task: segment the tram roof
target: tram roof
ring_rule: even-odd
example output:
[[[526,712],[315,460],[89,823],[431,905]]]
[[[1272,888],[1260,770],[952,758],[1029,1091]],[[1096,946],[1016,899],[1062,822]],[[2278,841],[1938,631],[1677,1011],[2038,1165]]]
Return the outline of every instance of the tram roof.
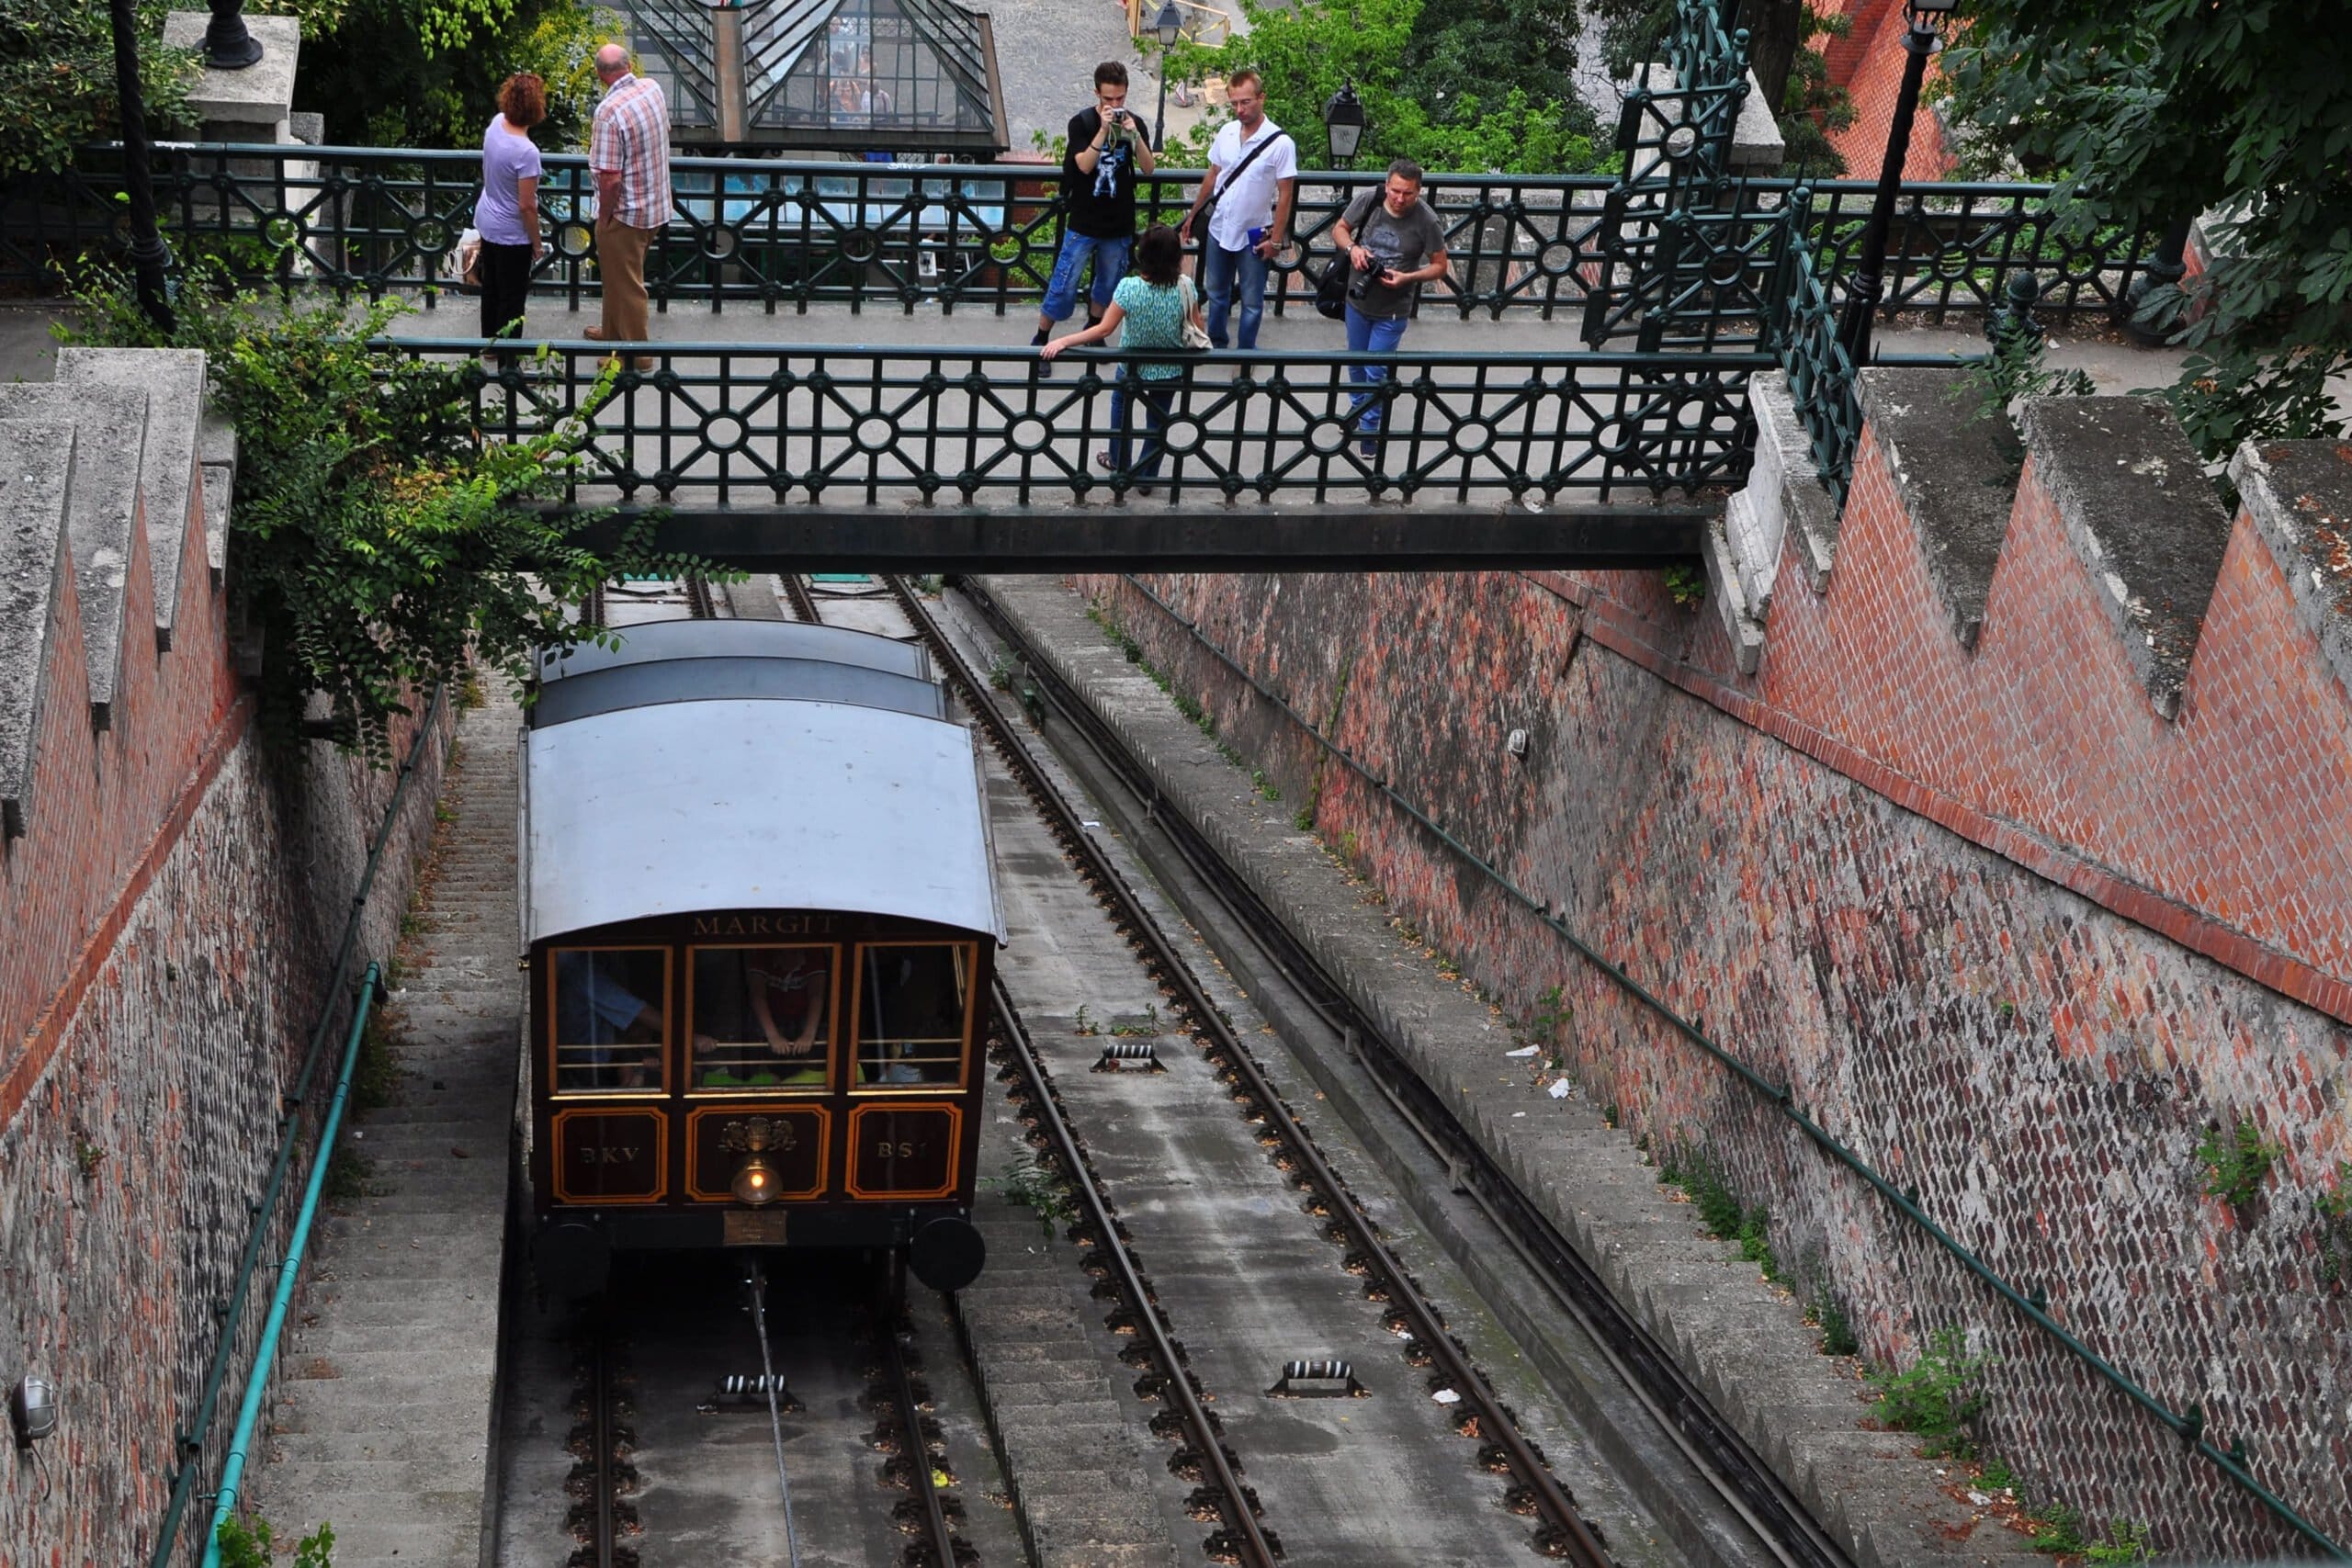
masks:
[[[971,733],[962,726],[888,709],[821,702],[724,700],[671,704],[605,713],[526,732],[522,784],[522,936],[526,944],[615,922],[706,910],[754,908],[841,910],[927,920],[1006,938],[997,897],[981,776]]]
[[[933,678],[928,654],[921,646],[867,631],[797,622],[680,618],[645,622],[616,630],[613,647],[583,642],[562,653],[544,652],[538,657],[537,675],[541,683],[644,663],[696,659],[785,658],[855,666],[925,681]]]

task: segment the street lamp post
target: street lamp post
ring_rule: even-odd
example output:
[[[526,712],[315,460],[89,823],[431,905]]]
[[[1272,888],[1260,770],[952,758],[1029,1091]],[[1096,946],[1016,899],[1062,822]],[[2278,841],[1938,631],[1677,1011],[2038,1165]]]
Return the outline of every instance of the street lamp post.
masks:
[[[1367,117],[1364,107],[1352,90],[1352,84],[1348,82],[1325,105],[1324,117],[1329,151],[1336,164],[1346,167],[1359,151],[1367,128]]]
[[[264,46],[253,37],[242,19],[242,0],[210,0],[210,18],[204,39],[204,62],[209,69],[238,70],[249,67],[263,59]]]
[[[1883,288],[1883,275],[1891,223],[1928,57],[1939,46],[1939,28],[1956,10],[1960,0],[1906,0],[1907,29],[1903,42],[1908,52],[1871,212],[1862,238],[1857,269],[1849,282],[1838,337],[1857,369],[1868,363],[1873,315]]]
[[[170,255],[160,235],[152,180],[150,154],[138,58],[137,35],[133,0],[109,0],[127,194],[132,237],[130,252],[137,294],[142,311],[158,330],[169,334],[176,326],[164,279]]]
[[[1159,107],[1154,128],[1153,150],[1156,153],[1164,149],[1165,116],[1168,99],[1168,73],[1167,54],[1182,35],[1182,17],[1175,0],[1164,0],[1154,20],[1154,28],[1160,44]]]

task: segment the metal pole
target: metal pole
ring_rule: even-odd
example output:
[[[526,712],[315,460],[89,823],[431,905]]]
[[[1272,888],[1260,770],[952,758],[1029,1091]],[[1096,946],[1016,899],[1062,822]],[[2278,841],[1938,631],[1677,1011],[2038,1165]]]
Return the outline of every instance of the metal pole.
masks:
[[[1168,83],[1165,55],[1163,51],[1159,70],[1159,104],[1155,122],[1152,148],[1155,154],[1164,150],[1165,116],[1168,97]]]
[[[1936,30],[1915,21],[1905,34],[1905,46],[1908,53],[1871,216],[1861,242],[1858,269],[1849,283],[1838,337],[1857,370],[1868,365],[1873,313],[1883,291],[1883,273],[1892,219],[1922,86],[1926,63],[1939,40]]]
[[[138,57],[136,21],[131,0],[109,0],[125,174],[132,235],[130,254],[141,310],[159,331],[168,334],[176,329],[167,293],[165,272],[171,258],[158,230]]]
[[[2155,254],[2146,264],[2127,298],[2132,313],[2125,329],[2135,341],[2149,346],[2162,345],[2172,336],[2171,328],[2152,326],[2141,321],[2138,314],[2147,295],[2158,288],[2178,286],[2186,273],[2185,253],[2191,228],[2191,220],[2183,218],[2167,226]]]
[[[260,62],[265,52],[263,45],[251,36],[242,18],[242,0],[210,0],[211,17],[204,39],[205,64],[210,69],[242,70]]]

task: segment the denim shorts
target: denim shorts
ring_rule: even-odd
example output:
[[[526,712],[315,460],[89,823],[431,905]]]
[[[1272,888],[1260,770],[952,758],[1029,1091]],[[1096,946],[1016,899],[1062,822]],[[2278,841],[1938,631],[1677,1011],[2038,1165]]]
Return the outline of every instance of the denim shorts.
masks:
[[[1097,239],[1065,231],[1040,311],[1048,320],[1058,322],[1070,317],[1076,305],[1080,276],[1091,255],[1094,264],[1090,296],[1098,310],[1110,304],[1116,286],[1127,270],[1132,237]]]

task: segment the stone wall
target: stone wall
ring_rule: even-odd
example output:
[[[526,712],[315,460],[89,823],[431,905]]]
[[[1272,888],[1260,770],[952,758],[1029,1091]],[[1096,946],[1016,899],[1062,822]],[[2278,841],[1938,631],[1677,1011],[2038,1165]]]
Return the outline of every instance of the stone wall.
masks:
[[[1385,893],[1395,912],[1523,1020],[1553,985],[1572,1003],[1571,1070],[1639,1136],[1706,1146],[1747,1203],[1769,1205],[1775,1252],[1850,1313],[1871,1358],[1900,1363],[1946,1325],[1993,1357],[1984,1445],[2090,1518],[2149,1521],[2168,1552],[2260,1556],[2295,1543],[2262,1508],[1997,1298],[1691,1044],[1374,786],[1383,782],[1679,1011],[1751,1062],[2005,1277],[2047,1294],[2053,1317],[2177,1410],[2199,1404],[2221,1447],[2243,1439],[2254,1474],[2340,1540],[2352,1540],[2352,1322],[2342,1283],[2324,1279],[2318,1197],[2352,1153],[2352,1034],[2342,1001],[2352,740],[2341,559],[2347,458],[2289,446],[2241,457],[2246,510],[2213,524],[2167,439],[2115,399],[2033,414],[2025,479],[1967,561],[1968,520],[1913,514],[1937,483],[1937,460],[1898,463],[1904,389],[1879,385],[1855,490],[1818,586],[1789,538],[1753,677],[1713,611],[1676,609],[1651,575],[1091,580],[1080,584]],[[2204,1195],[2199,1139],[2243,1116],[2284,1149],[2257,1199],[2238,1209]],[[1332,759],[1217,657],[1222,652],[1364,765]],[[2157,479],[2173,484],[2187,522],[2143,514]],[[1931,452],[1974,437],[1913,425],[1907,449]]]
[[[394,779],[318,746],[302,770],[265,752],[236,677],[219,563],[225,498],[207,493],[194,453],[201,361],[141,365],[156,389],[141,460],[141,434],[78,426],[62,389],[54,412],[0,409],[9,473],[54,478],[51,501],[15,485],[0,541],[0,619],[42,631],[0,642],[0,735],[12,830],[0,834],[0,1383],[34,1372],[57,1388],[60,1430],[32,1453],[0,1456],[0,1565],[144,1562],[165,1507],[175,1429],[192,1418],[232,1280],[278,1136],[278,1108],[306,1047],[369,841],[384,818]],[[388,953],[425,837],[449,727],[394,737],[402,755],[421,739],[420,764],[363,920],[361,955]],[[85,486],[106,465],[140,471],[133,513],[97,528]],[[249,1311],[209,1459],[215,1473],[266,1301],[267,1273]],[[202,1510],[180,1539],[200,1543]]]

